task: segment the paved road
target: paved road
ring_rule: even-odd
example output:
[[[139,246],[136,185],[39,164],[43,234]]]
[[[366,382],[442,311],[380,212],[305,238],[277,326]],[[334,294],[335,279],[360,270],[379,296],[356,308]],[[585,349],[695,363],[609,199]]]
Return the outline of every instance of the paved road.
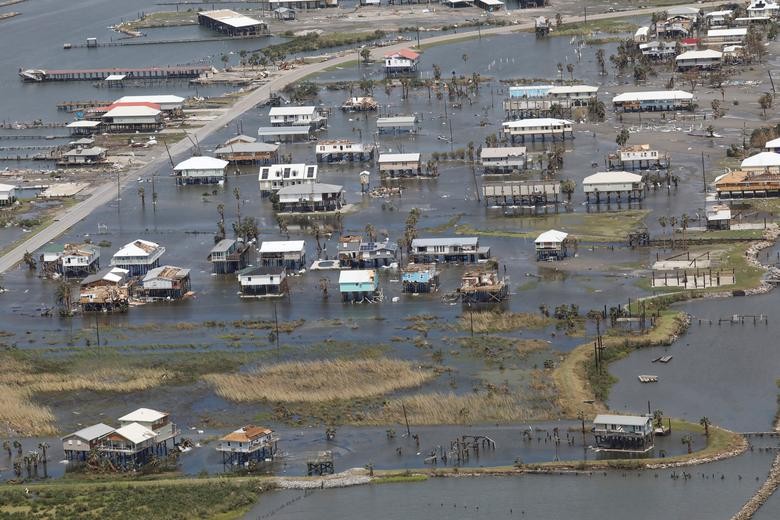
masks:
[[[215,132],[230,124],[233,120],[269,98],[271,92],[275,92],[307,76],[321,72],[328,68],[355,60],[358,56],[357,52],[335,57],[322,62],[305,65],[283,73],[261,87],[242,97],[228,110],[217,118],[190,134],[196,136],[196,142],[203,141]],[[34,251],[61,235],[100,206],[114,199],[116,192],[116,185],[111,183],[95,188],[88,198],[60,214],[57,220],[20,244],[0,258],[0,275],[20,263],[26,251]],[[149,162],[141,168],[128,173],[120,180],[124,188],[135,177],[149,175],[164,166],[168,159],[167,154],[158,149],[155,155],[149,156]],[[588,16],[588,20],[598,20],[640,15],[648,15],[661,8],[647,8],[620,12],[595,14]],[[477,31],[465,31],[460,33],[435,36],[421,39],[421,44],[443,43],[477,35]],[[515,31],[533,28],[533,22],[529,21],[514,25],[485,29],[480,32],[484,35],[508,34]],[[409,46],[408,41],[394,45],[372,50],[372,58],[380,59],[384,53],[396,51]],[[193,144],[185,139],[170,147],[170,153],[175,158],[188,152]],[[565,17],[565,22],[579,22],[584,20],[583,16]],[[717,1],[692,5],[700,9],[710,5],[718,5]]]

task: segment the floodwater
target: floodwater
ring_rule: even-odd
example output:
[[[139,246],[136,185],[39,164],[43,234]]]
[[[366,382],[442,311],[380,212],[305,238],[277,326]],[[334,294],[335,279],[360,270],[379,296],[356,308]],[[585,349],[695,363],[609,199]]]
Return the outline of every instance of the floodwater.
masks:
[[[225,337],[230,325],[187,334],[171,326],[177,323],[253,319],[307,320],[304,326],[282,337],[278,359],[328,356],[327,339],[381,347],[383,354],[427,362],[431,352],[413,346],[414,333],[404,330],[406,317],[427,314],[452,323],[462,308],[441,303],[439,296],[401,296],[397,272],[379,273],[386,300],[378,305],[343,305],[336,296],[324,301],[316,286],[323,275],[335,288],[336,272],[307,273],[292,280],[291,298],[274,303],[239,299],[234,278],[212,276],[206,256],[213,243],[218,203],[225,204],[228,228],[238,215],[232,189],[240,188],[240,214],[258,219],[262,240],[282,240],[269,202],[258,195],[256,168],[244,168],[222,188],[176,187],[166,164],[155,175],[159,204],[152,206],[150,177],[124,189],[119,200],[99,209],[60,238],[60,242],[100,241],[103,266],[122,244],[144,237],[166,246],[165,263],[191,268],[195,298],[184,302],[133,307],[127,314],[107,316],[41,317],[41,309],[53,307],[56,282],[39,279],[21,267],[4,275],[0,311],[3,329],[15,334],[4,341],[19,348],[44,350],[67,343],[85,346],[98,322],[107,348],[157,344],[191,349],[230,348],[274,350],[264,332],[235,341]],[[293,500],[277,516],[302,519],[324,509],[336,517],[353,518],[357,511],[383,511],[389,518],[442,516],[445,505],[450,518],[501,517],[524,511],[528,517],[560,517],[575,512],[587,520],[643,504],[656,515],[697,518],[729,515],[752,493],[769,464],[766,454],[750,453],[736,459],[706,466],[706,472],[729,474],[726,479],[670,479],[669,472],[620,475],[429,480],[423,483],[316,492],[298,501],[299,492],[276,493],[262,501],[253,519]],[[717,319],[735,313],[764,314],[776,303],[777,293],[752,298],[690,302],[683,308],[695,317],[691,330],[672,347],[641,350],[611,367],[619,379],[609,401],[614,410],[643,411],[649,401],[668,415],[697,421],[702,416],[737,431],[766,431],[776,410],[776,380],[780,361],[772,340],[773,315],[768,325],[717,325]],[[585,47],[579,62],[566,37],[537,41],[529,33],[467,41],[426,50],[423,76],[437,63],[445,75],[478,73],[492,80],[459,109],[417,89],[404,101],[399,90],[373,89],[383,114],[419,114],[422,130],[417,135],[375,135],[375,114],[345,114],[336,109],[351,94],[344,90],[321,90],[317,103],[332,109],[328,127],[318,138],[348,138],[376,143],[381,151],[443,152],[473,142],[477,146],[499,129],[505,86],[499,79],[557,77],[556,63],[575,63],[575,78],[601,86],[604,101],[627,86],[625,80],[597,76],[596,46]],[[18,68],[159,65],[192,62],[218,63],[220,53],[257,49],[257,41],[62,50],[62,44],[94,36],[105,42],[118,35],[106,27],[153,5],[149,0],[126,6],[95,0],[66,5],[53,0],[29,0],[13,7],[24,15],[1,23],[0,41],[25,51],[0,55],[0,88],[3,92],[2,120],[68,120],[54,108],[59,100],[101,98],[110,94],[85,82],[26,85],[15,75]],[[404,182],[403,197],[384,200],[361,196],[357,173],[374,165],[322,165],[319,180],[343,185],[355,210],[343,216],[343,234],[361,233],[368,222],[395,241],[411,208],[422,209],[419,236],[448,236],[459,223],[481,230],[521,231],[578,224],[586,210],[582,193],[575,193],[571,206],[542,224],[533,216],[508,216],[478,200],[472,171],[462,164],[442,162],[438,179]],[[480,244],[489,246],[513,285],[509,310],[535,312],[540,305],[577,304],[583,310],[613,306],[644,294],[638,270],[654,259],[656,251],[630,251],[621,244],[581,244],[577,257],[559,265],[536,264],[531,240],[484,236]],[[673,129],[661,142],[673,149],[673,173],[681,178],[677,190],[653,192],[639,207],[651,211],[647,226],[657,233],[659,215],[695,214],[702,206],[699,147],[704,148],[707,169],[724,153],[716,145],[679,143]],[[227,423],[256,415],[259,407],[226,403],[201,385],[140,393],[133,398],[149,406],[173,410],[177,423],[199,429],[203,417],[215,415]],[[418,451],[403,449],[400,458],[382,429],[341,428],[336,446],[342,467],[363,466],[373,443],[390,443],[373,461],[377,467],[420,467]],[[578,181],[595,171],[613,145],[618,122],[582,126],[568,142],[561,177]],[[86,394],[50,401],[64,430],[86,424],[127,411],[125,404],[107,395]],[[452,332],[433,329],[426,340],[443,351],[443,364],[457,367],[455,392],[466,392],[484,376],[485,360],[452,355],[444,337]],[[507,465],[518,457],[528,461],[552,459],[551,447],[505,449],[519,430],[483,427],[503,440],[495,454],[484,454],[478,463]],[[282,429],[290,463],[277,471],[299,475],[304,454],[324,448],[321,431]],[[250,135],[267,121],[267,108],[257,107],[200,146],[208,153],[241,128]],[[520,374],[553,353],[568,351],[581,341],[550,330],[523,331],[523,337],[549,339],[551,352],[515,367]],[[219,470],[215,452],[206,446],[184,456],[183,471]],[[382,77],[379,67],[353,66],[325,73],[322,82]],[[195,95],[195,89],[181,82],[121,90],[121,95],[147,92]],[[463,428],[443,427],[424,434],[421,454],[461,433]],[[310,143],[282,146],[295,162],[314,162],[314,145]],[[167,31],[148,31],[150,38],[199,36],[201,28],[185,27]],[[454,290],[464,266],[444,268],[441,291]],[[312,235],[292,225],[288,237],[306,239],[309,261],[317,257]],[[642,386],[635,377],[641,373],[658,373],[660,383]],[[667,366],[648,363],[666,351],[675,357]],[[531,152],[544,153],[551,143],[526,143]],[[8,244],[17,234],[0,229],[0,244]],[[571,459],[583,455],[580,445],[560,454]],[[429,388],[444,389],[451,384],[443,376]],[[223,88],[200,90],[201,96],[222,93]],[[336,240],[326,240],[326,251],[333,256]],[[326,325],[326,321],[341,319],[350,326]],[[143,186],[147,195],[144,206],[136,192]],[[679,442],[669,446],[670,454],[681,449]]]
[[[258,504],[243,518],[247,520],[272,519],[304,519],[321,517],[323,512],[345,520],[365,518],[368,511],[381,512],[381,517],[392,520],[414,518],[486,519],[503,518],[525,519],[570,518],[574,517],[586,520],[623,516],[629,511],[632,518],[647,519],[663,517],[674,518],[729,518],[759,486],[765,477],[774,454],[757,450],[729,460],[685,469],[692,478],[683,479],[681,470],[665,470],[597,472],[590,474],[530,475],[507,477],[449,478],[431,478],[424,482],[357,486],[349,488],[306,491],[282,491],[261,495]],[[776,494],[763,510],[761,518],[777,518],[778,508],[770,509]]]

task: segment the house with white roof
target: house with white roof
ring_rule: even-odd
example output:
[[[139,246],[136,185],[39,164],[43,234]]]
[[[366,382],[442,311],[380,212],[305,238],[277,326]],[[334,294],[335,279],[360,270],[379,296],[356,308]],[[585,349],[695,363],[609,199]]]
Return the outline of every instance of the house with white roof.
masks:
[[[125,245],[114,254],[110,262],[110,266],[120,267],[129,271],[130,276],[143,276],[151,269],[159,266],[159,261],[165,251],[165,247],[153,242],[141,239],[138,239]]]
[[[422,175],[422,170],[421,157],[420,153],[385,153],[379,155],[378,162],[379,172],[382,177],[394,177],[417,176]]]
[[[289,186],[293,186],[316,183],[318,174],[318,165],[298,164],[276,164],[260,167],[258,177],[260,190],[262,194],[269,194]]]
[[[665,90],[663,91],[652,91],[630,92],[623,93],[613,97],[613,104],[616,111],[620,112],[643,111],[658,111],[691,110],[693,106],[694,97],[691,93],[680,90]]]
[[[770,152],[767,151],[758,153],[743,160],[740,167],[741,170],[749,172],[769,172],[776,173],[780,172],[780,153]]]
[[[780,153],[780,138],[777,138],[770,140],[765,143],[764,148],[767,151],[771,152]]]
[[[120,425],[123,427],[136,423],[154,432],[156,443],[162,443],[169,439],[174,439],[180,432],[175,423],[171,422],[170,414],[166,412],[162,412],[148,408],[139,408],[119,418]]]
[[[228,164],[227,160],[204,156],[196,156],[188,159],[177,164],[173,169],[176,179],[177,185],[224,184],[225,178],[225,171]]]
[[[265,22],[250,17],[229,9],[219,9],[221,10],[202,11],[198,12],[198,23],[202,26],[232,37],[243,36],[254,36],[268,34],[268,27]]]
[[[567,251],[568,233],[552,229],[541,233],[534,241],[537,261],[561,260],[567,256]]]
[[[286,295],[288,291],[288,285],[285,267],[272,266],[251,266],[239,271],[237,277],[239,283],[240,293],[242,298],[258,298],[281,297]]]
[[[527,156],[526,147],[517,146],[519,147],[482,147],[480,153],[480,161],[486,172],[500,172],[526,169],[527,163]]]
[[[285,127],[289,126],[298,127],[307,127],[314,129],[324,126],[327,122],[326,116],[314,106],[281,106],[277,107],[272,107],[269,111],[269,116],[271,127]]]
[[[731,45],[742,45],[747,34],[747,28],[743,27],[739,28],[725,28],[709,29],[707,32],[706,41],[708,45],[718,46]]]
[[[766,20],[778,18],[778,13],[780,13],[780,7],[774,0],[752,0],[747,8],[748,17],[752,20]]]
[[[0,206],[4,206],[13,204],[16,200],[16,188],[14,185],[4,184],[0,184]]]
[[[412,240],[410,257],[414,263],[442,263],[450,262],[473,263],[485,261],[490,258],[490,247],[480,246],[478,237],[442,237],[440,238],[417,238]]]
[[[573,138],[573,122],[565,119],[549,118],[531,118],[504,122],[502,124],[502,132],[509,137],[513,145],[517,137],[524,142],[526,137],[530,137],[533,141],[539,135],[543,140],[547,137],[564,139],[568,136]]]
[[[653,448],[654,442],[654,431],[651,416],[639,416],[604,414],[599,414],[594,418],[592,432],[594,436],[597,450],[638,452],[643,453]]]
[[[61,438],[64,455],[66,460],[81,461],[85,461],[91,451],[97,449],[99,444],[100,439],[115,431],[115,428],[102,423],[83,428],[75,432]]]
[[[583,189],[586,195],[587,203],[594,203],[599,204],[603,202],[610,203],[612,195],[616,196],[617,201],[620,202],[624,196],[626,201],[639,200],[643,199],[644,189],[641,175],[623,171],[609,171],[607,172],[598,172],[583,179]]]
[[[723,56],[722,52],[710,49],[702,50],[689,51],[682,53],[675,58],[675,62],[678,70],[683,71],[694,69],[703,70],[709,70],[720,67],[722,63]]]
[[[264,240],[261,244],[259,251],[259,261],[262,267],[284,267],[292,271],[297,271],[303,268],[306,264],[306,260],[305,241],[301,240],[273,241]]]
[[[342,296],[344,302],[360,303],[365,302],[374,303],[381,297],[378,282],[377,272],[371,268],[366,270],[344,270],[339,273],[339,290]]]

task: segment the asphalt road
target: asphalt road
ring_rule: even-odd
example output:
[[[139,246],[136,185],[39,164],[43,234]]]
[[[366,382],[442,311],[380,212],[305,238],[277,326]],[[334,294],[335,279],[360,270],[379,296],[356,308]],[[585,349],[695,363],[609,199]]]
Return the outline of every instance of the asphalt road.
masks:
[[[190,134],[197,143],[203,141],[213,133],[229,124],[236,118],[259,104],[268,100],[271,92],[275,92],[307,76],[321,72],[328,68],[355,60],[359,57],[356,52],[332,58],[322,62],[309,64],[284,72],[266,84],[239,99],[231,108],[215,119]],[[24,241],[0,258],[0,274],[9,270],[22,261],[24,254],[29,251],[33,252],[65,232],[97,208],[115,199],[117,191],[115,183],[108,183],[94,189],[89,197],[58,215],[57,219],[48,226]],[[149,158],[149,162],[141,168],[125,174],[120,181],[123,188],[134,178],[150,174],[164,165],[168,160],[167,154],[158,148],[157,153]],[[653,7],[620,12],[593,14],[587,17],[590,21],[640,15],[648,15],[660,9]],[[421,45],[443,43],[477,35],[479,31],[465,31],[458,33],[435,36],[421,39]],[[481,34],[485,36],[503,34],[533,28],[533,22],[529,21],[509,26],[495,27],[481,30]],[[409,46],[410,42],[403,42],[395,45],[374,49],[372,53],[372,59],[381,59],[385,53],[396,51]],[[170,147],[170,153],[175,158],[189,152],[193,144],[185,139]],[[565,23],[585,21],[583,16],[565,17]],[[690,5],[700,9],[719,2],[708,2]]]

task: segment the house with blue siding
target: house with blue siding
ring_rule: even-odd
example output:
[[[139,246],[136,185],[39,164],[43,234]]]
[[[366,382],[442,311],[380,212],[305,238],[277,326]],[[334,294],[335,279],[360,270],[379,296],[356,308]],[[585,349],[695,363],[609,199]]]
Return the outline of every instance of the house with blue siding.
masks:
[[[360,303],[365,302],[373,303],[381,300],[381,291],[379,290],[377,274],[375,270],[351,270],[340,272],[339,281],[339,288],[343,301]]]
[[[439,284],[439,275],[434,264],[409,264],[402,272],[403,293],[427,293],[436,291]]]

